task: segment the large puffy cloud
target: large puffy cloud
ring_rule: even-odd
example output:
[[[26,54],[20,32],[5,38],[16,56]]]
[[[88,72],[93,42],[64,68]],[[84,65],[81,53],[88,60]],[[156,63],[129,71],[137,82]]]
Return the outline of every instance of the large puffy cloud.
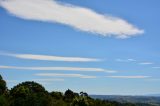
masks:
[[[0,0],[0,6],[4,8],[10,12],[12,14],[20,18],[30,20],[34,20],[48,22],[58,23],[70,26],[79,30],[98,34],[104,36],[108,36],[113,35],[119,38],[126,38],[137,35],[137,34],[141,34],[145,31],[139,29],[125,20],[116,17],[103,15],[98,13],[90,9],[72,5],[59,3],[55,0]]]

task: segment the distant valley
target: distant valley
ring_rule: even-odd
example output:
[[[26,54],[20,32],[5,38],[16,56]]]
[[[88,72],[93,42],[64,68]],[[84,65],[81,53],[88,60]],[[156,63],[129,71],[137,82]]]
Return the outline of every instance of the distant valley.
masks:
[[[90,95],[92,98],[104,100],[115,101],[123,103],[142,103],[149,104],[155,106],[160,106],[160,95],[156,94],[157,95],[153,94],[155,95],[141,96],[127,96],[113,95]]]

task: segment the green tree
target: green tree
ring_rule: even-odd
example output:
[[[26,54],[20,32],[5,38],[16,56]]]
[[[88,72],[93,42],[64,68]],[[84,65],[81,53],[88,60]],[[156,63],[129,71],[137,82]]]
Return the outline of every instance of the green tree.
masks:
[[[87,98],[81,97],[78,97],[74,98],[74,99],[71,105],[72,106],[89,106],[89,104]]]
[[[88,97],[88,94],[85,92],[80,92],[80,96],[84,97]]]
[[[28,82],[24,82],[20,84],[19,84],[11,89],[10,93],[12,101],[11,106],[51,106],[52,102],[50,101],[52,101],[51,97],[48,92],[47,92],[43,86],[35,82],[31,82],[27,81]]]
[[[0,76],[0,106],[9,106],[8,100],[7,95],[8,97],[7,90],[5,79],[4,81],[1,75]]]
[[[0,106],[9,106],[9,103],[5,95],[0,95]]]
[[[3,80],[2,76],[0,74],[0,80]]]
[[[65,101],[70,102],[74,99],[75,95],[73,91],[69,89],[65,91],[64,96]]]
[[[56,99],[63,99],[63,94],[60,92],[54,92],[54,91],[50,93],[51,96]]]
[[[7,90],[6,83],[3,79],[1,75],[0,76],[0,95],[4,94],[6,91]]]

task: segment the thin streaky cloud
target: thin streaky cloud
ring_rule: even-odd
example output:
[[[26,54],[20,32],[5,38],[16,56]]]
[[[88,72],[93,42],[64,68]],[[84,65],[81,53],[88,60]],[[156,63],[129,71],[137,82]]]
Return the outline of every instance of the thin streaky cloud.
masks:
[[[129,58],[130,59],[116,59],[117,62],[133,62],[137,61],[137,60]]]
[[[117,59],[114,61],[121,62],[136,62],[137,64],[144,65],[150,65],[155,63],[151,62],[140,62],[137,60],[133,59],[129,58],[131,59]]]
[[[59,56],[45,55],[31,54],[20,54],[12,53],[2,52],[1,50],[0,55],[1,55],[13,57],[21,59],[27,59],[34,60],[38,60],[53,61],[57,61],[72,62],[91,62],[102,61],[99,59],[91,58],[77,57],[69,57]]]
[[[0,69],[10,69],[25,70],[37,70],[52,71],[58,71],[56,70],[63,71],[76,71],[91,72],[103,72],[110,73],[114,73],[117,71],[113,71],[109,70],[108,71],[104,69],[100,68],[89,68],[75,67],[25,67],[11,66],[0,66]]]
[[[138,64],[142,65],[150,65],[154,63],[151,62],[142,62]]]
[[[39,21],[55,23],[63,24],[74,28],[79,30],[88,32],[101,35],[102,36],[109,36],[113,35],[117,37],[118,38],[126,38],[138,35],[144,33],[144,30],[142,30],[131,24],[125,20],[120,18],[107,15],[100,14],[90,9],[82,7],[76,6],[70,4],[60,3],[56,0],[0,0],[0,6],[7,10],[7,11],[13,15],[22,19]]]
[[[51,77],[63,77],[76,78],[81,78],[88,79],[97,78],[97,76],[92,76],[80,74],[69,74],[55,73],[38,73],[34,75],[38,76]]]
[[[121,62],[126,62],[126,60],[121,59],[117,59],[114,61]]]
[[[9,56],[22,59],[28,59],[35,60],[39,60],[54,61],[60,61],[75,62],[87,62],[102,61],[100,59],[90,58],[76,57],[69,57],[59,56],[45,55],[31,54],[18,54],[14,53],[0,52],[0,55]]]
[[[50,79],[49,78],[47,79],[32,79],[32,81],[45,82],[55,82],[60,81],[64,81],[64,79],[52,79],[54,78]]]
[[[150,78],[152,76],[105,76],[109,78],[114,78],[127,79],[137,79]]]
[[[133,59],[126,59],[129,61],[133,61],[133,62],[137,60]]]
[[[64,79],[56,78],[49,78],[47,79],[38,79],[26,80],[28,81],[32,81],[45,83],[50,82],[48,83],[53,82],[61,82],[66,81]],[[6,80],[7,83],[19,83],[24,81],[16,80]]]

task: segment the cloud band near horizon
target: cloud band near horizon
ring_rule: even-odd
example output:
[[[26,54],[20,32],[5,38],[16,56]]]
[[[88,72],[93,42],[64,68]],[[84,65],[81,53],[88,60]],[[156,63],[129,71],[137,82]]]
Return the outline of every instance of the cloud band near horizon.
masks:
[[[120,18],[107,15],[100,14],[90,9],[82,7],[76,6],[70,4],[60,3],[56,0],[0,0],[0,7],[2,7],[8,11],[8,12],[17,17],[22,19],[40,21],[46,22],[57,23],[72,27],[73,28],[78,30],[92,33],[101,35],[102,36],[109,36],[113,35],[117,37],[118,38],[126,38],[138,35],[144,33],[144,30],[142,30],[131,24],[125,20]]]

